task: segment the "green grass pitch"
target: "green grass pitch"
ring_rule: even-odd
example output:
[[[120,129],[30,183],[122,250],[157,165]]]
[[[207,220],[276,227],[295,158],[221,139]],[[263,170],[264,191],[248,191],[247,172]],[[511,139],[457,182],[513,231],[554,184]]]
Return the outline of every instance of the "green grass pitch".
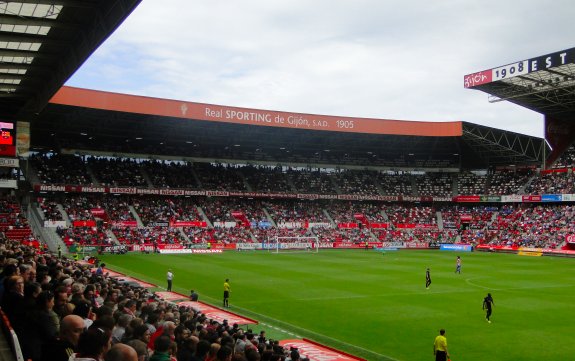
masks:
[[[231,311],[260,321],[253,331],[265,330],[273,339],[304,337],[370,360],[391,360],[414,361],[433,360],[432,343],[440,328],[445,328],[452,361],[496,360],[500,361],[557,360],[573,360],[575,353],[573,311],[575,307],[575,260],[549,257],[530,257],[506,254],[406,250],[382,254],[376,251],[354,250],[326,250],[315,253],[226,252],[222,254],[178,255],[106,255],[101,258],[110,268],[164,287],[166,270],[171,267],[175,275],[173,290],[187,295],[192,288],[198,291],[201,301],[221,306],[224,278],[230,278],[232,289],[230,300]],[[486,322],[481,300],[488,292],[492,293],[495,303],[491,325]],[[462,274],[454,274],[456,255],[462,256]],[[431,268],[432,284],[429,290],[425,289],[425,270]]]

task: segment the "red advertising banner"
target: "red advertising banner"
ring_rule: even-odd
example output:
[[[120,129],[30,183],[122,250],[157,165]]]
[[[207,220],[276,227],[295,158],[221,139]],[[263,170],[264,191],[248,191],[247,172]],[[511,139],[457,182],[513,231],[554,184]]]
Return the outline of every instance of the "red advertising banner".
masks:
[[[472,220],[472,215],[470,214],[464,214],[460,215],[460,220],[463,222],[471,222]]]
[[[158,243],[157,248],[162,250],[167,249],[185,249],[183,248],[185,247],[180,244],[159,244]]]
[[[375,229],[385,229],[389,227],[389,224],[387,223],[370,223],[370,228]]]
[[[194,227],[205,228],[207,227],[207,223],[203,221],[171,221],[170,223],[170,227]]]
[[[569,168],[555,168],[557,169],[552,169],[542,170],[541,169],[540,174],[546,174],[561,173],[565,173],[569,172]]]
[[[77,220],[72,222],[73,227],[96,227],[96,221],[94,220]]]
[[[568,234],[570,235],[566,235],[566,242],[569,243],[575,243],[575,234]]]
[[[433,224],[414,224],[404,223],[402,224],[398,223],[394,226],[398,229],[437,229],[438,227],[437,225]]]
[[[175,100],[146,97],[69,87],[63,86],[50,101],[50,103],[104,110],[180,118],[192,121],[205,121],[217,123],[225,123],[284,128],[353,133],[403,135],[418,136],[462,136],[462,122],[429,122],[331,116],[285,112],[197,103]]]
[[[344,229],[354,229],[359,227],[358,223],[346,222],[348,223],[339,223],[337,227],[337,228]]]
[[[331,243],[333,247],[331,248],[352,249],[364,249],[365,247],[365,242],[358,243],[344,242],[335,242]],[[371,248],[382,248],[383,246],[383,242],[368,242],[368,247]]]
[[[105,210],[101,208],[93,208],[89,211],[91,211],[92,215],[97,216],[104,216],[105,214]]]
[[[113,222],[113,226],[122,227],[138,227],[136,219],[131,221],[117,221]]]
[[[480,196],[457,196],[453,198],[453,201],[458,202],[480,202]]]
[[[541,196],[539,195],[525,195],[527,196],[522,196],[522,202],[541,202]]]
[[[464,76],[464,86],[465,88],[469,88],[480,85],[492,82],[492,73],[491,69],[486,71],[482,71],[467,75]]]

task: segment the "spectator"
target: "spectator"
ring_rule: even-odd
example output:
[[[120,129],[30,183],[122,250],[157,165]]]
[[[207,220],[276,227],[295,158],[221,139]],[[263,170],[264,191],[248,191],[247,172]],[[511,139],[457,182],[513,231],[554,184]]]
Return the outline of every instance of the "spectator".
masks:
[[[77,350],[78,341],[80,336],[84,330],[84,323],[81,317],[74,315],[68,315],[62,319],[60,327],[59,337],[47,343],[45,343],[42,349],[42,361],[67,361]]]
[[[172,341],[170,337],[166,335],[160,335],[154,342],[154,354],[150,357],[150,361],[170,361],[170,353],[169,353]]]
[[[77,348],[78,348],[78,352],[71,357],[69,361],[101,361],[111,346],[111,330],[99,327],[89,328],[89,329],[80,335]]]
[[[123,344],[117,344],[112,346],[105,356],[104,361],[140,361],[136,352],[133,348],[127,345]]]

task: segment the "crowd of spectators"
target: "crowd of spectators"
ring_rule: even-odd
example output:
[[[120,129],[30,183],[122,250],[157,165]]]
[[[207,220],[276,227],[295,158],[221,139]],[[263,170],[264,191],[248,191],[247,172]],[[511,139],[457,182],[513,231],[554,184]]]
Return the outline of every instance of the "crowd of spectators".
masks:
[[[342,170],[335,173],[335,181],[342,194],[365,195],[376,195],[380,193],[375,183],[377,172],[365,170],[361,171],[355,170]]]
[[[58,208],[58,204],[55,200],[43,198],[39,198],[38,203],[44,215],[44,219],[50,221],[59,221],[63,220],[62,214]]]
[[[36,154],[29,157],[29,162],[36,171],[40,181],[45,184],[49,184],[90,185],[94,185],[89,174],[84,161],[80,156],[61,154],[53,154],[49,155],[43,154]]]
[[[198,185],[194,168],[192,163],[184,162],[154,161],[148,161],[143,163],[146,171],[154,187],[159,188],[174,188],[197,189]]]
[[[334,173],[332,172],[328,173],[319,169],[315,170],[305,169],[288,169],[287,174],[298,193],[323,194],[337,194],[337,190],[335,186]]]
[[[575,194],[575,176],[573,172],[565,169],[565,171],[544,173],[540,174],[527,186],[526,191],[527,194]]]
[[[432,172],[419,175],[413,175],[416,181],[418,194],[420,196],[452,196],[452,189],[453,181],[450,173],[433,173]]]
[[[93,267],[49,254],[4,238],[0,238],[0,301],[2,309],[16,334],[25,360],[40,361],[81,361],[94,360],[117,361],[157,361],[161,360],[186,361],[208,360],[237,361],[265,361],[300,360],[299,353],[282,349],[277,342],[271,342],[266,339],[264,331],[257,334],[250,329],[244,330],[236,324],[220,323],[195,310],[164,301],[158,298],[149,290],[117,278],[109,277],[104,265],[92,258]]]
[[[571,145],[554,163],[552,166],[554,168],[562,168],[571,167],[575,166],[575,145]]]
[[[199,180],[200,188],[216,191],[247,191],[243,175],[239,172],[239,167],[233,165],[229,165],[208,163],[194,163],[194,169]]]
[[[385,212],[390,221],[395,224],[425,224],[429,225],[437,223],[436,218],[436,213],[435,208],[428,206],[414,206],[398,204],[393,204],[385,206]]]
[[[498,211],[498,207],[488,206],[475,206],[457,205],[455,206],[446,206],[441,209],[442,220],[444,228],[453,229],[471,228],[472,229],[484,229],[492,222],[494,213]],[[463,227],[463,225],[467,225],[467,227]]]
[[[148,188],[152,187],[165,189],[172,188],[216,191],[241,192],[320,194],[344,194],[366,196],[396,196],[449,197],[456,195],[505,195],[552,191],[556,193],[574,192],[572,171],[565,175],[545,175],[534,181],[530,188],[524,189],[535,173],[535,169],[492,169],[485,173],[465,171],[459,173],[429,172],[384,171],[348,169],[295,168],[284,166],[233,164],[137,159],[50,154],[35,154],[30,159],[32,169],[36,169],[38,177],[42,183],[51,184],[118,186]],[[573,165],[575,150],[571,148],[554,166],[561,166],[565,163]]]
[[[486,186],[487,174],[483,175],[470,172],[461,172],[458,176],[458,189],[457,194],[466,195],[481,195],[486,194]]]
[[[500,210],[496,221],[490,229],[498,231],[497,237],[490,241],[489,244],[530,247],[539,248],[557,248],[563,244],[567,235],[575,233],[575,207],[568,205],[504,205]]]
[[[115,187],[121,186],[140,187],[147,187],[148,185],[139,163],[132,159],[122,158],[109,158],[105,157],[101,158],[93,157],[88,157],[87,163],[94,173],[96,178],[102,186]]]
[[[38,199],[47,219],[56,219],[59,213],[57,199],[62,202],[65,214],[69,214],[71,221],[92,221],[89,226],[82,225],[70,228],[58,227],[57,232],[67,245],[78,244],[113,244],[114,238],[109,232],[122,244],[180,244],[184,245],[213,243],[224,244],[252,242],[267,238],[318,236],[324,241],[347,241],[357,237],[358,241],[372,236],[376,239],[390,241],[390,236],[405,241],[453,239],[452,232],[458,232],[461,240],[476,243],[494,242],[505,244],[557,247],[562,246],[566,234],[575,233],[575,225],[567,221],[572,212],[570,208],[542,205],[534,210],[528,207],[469,205],[454,204],[441,206],[441,224],[434,206],[403,203],[393,203],[322,200],[265,200],[225,197],[175,197],[90,195],[86,196],[75,195],[61,198],[42,197]],[[142,220],[144,227],[126,227],[113,223],[118,220],[131,220],[135,223],[136,215]],[[13,211],[10,216],[10,225],[17,228],[19,224],[26,224],[26,218]],[[194,225],[182,224],[183,228],[173,226],[172,222],[194,222]],[[373,223],[389,228],[382,230],[370,227]],[[94,216],[94,210],[104,210],[104,215]],[[132,204],[137,214],[129,212]],[[494,231],[501,233],[501,237],[492,235]],[[394,233],[398,228],[402,233]]]
[[[262,206],[267,210],[278,227],[285,223],[296,222],[304,223],[307,222],[327,222],[329,221],[324,212],[323,203],[312,201],[295,201],[288,200],[284,201],[266,201],[262,202]]]
[[[519,169],[515,170],[505,169],[494,171],[491,175],[487,194],[494,195],[503,195],[520,194],[521,189],[526,185],[528,181],[533,175],[534,171],[530,169]]]
[[[383,195],[400,196],[411,196],[413,193],[412,178],[408,173],[394,172],[393,173],[387,172],[379,172],[377,175],[377,182],[381,190]]]
[[[275,192],[290,193],[294,193],[294,190],[288,182],[287,176],[281,167],[257,166],[245,166],[240,169],[244,175],[247,182],[254,192],[271,193]]]

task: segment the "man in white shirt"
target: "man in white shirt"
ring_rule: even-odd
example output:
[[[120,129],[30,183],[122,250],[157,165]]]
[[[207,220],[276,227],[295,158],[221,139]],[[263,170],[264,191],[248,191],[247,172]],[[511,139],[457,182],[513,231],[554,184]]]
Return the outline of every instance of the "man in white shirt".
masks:
[[[172,290],[172,286],[173,274],[170,268],[167,273],[167,291],[171,291]]]

